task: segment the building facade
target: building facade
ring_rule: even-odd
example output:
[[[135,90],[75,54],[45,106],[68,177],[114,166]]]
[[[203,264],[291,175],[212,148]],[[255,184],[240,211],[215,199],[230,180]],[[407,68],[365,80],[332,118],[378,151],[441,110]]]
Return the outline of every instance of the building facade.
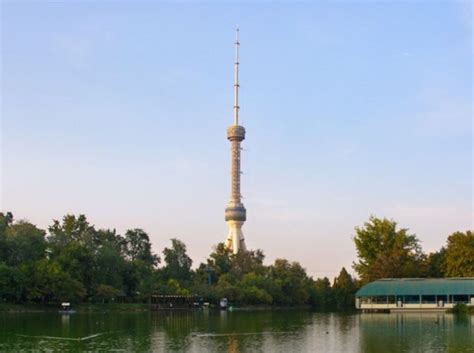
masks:
[[[356,294],[356,309],[367,311],[388,311],[392,312],[401,311],[444,311],[452,308],[459,303],[474,306],[474,278],[452,278],[434,279],[412,278],[392,279],[382,279],[369,283],[361,288]]]

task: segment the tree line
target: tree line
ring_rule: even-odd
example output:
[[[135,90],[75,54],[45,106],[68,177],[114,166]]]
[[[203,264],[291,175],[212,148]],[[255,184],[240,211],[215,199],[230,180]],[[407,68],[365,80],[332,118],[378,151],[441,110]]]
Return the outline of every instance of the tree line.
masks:
[[[470,230],[463,232],[457,231],[447,237],[446,245],[442,247],[437,251],[426,254],[422,250],[419,240],[415,234],[410,234],[408,229],[404,228],[398,229],[396,221],[385,219],[380,219],[372,216],[362,227],[356,227],[354,241],[359,260],[353,266],[363,284],[381,278],[401,278],[418,277],[422,278],[465,277],[474,277],[474,232]]]
[[[84,215],[65,215],[61,221],[55,220],[45,231],[24,220],[14,221],[12,213],[0,213],[0,301],[15,303],[56,303],[61,301],[84,302],[147,302],[153,294],[195,295],[213,301],[226,296],[235,305],[265,305],[288,306],[310,305],[319,309],[339,309],[352,308],[354,304],[354,293],[364,283],[381,277],[415,277],[474,276],[474,235],[471,231],[454,233],[448,237],[447,245],[435,253],[424,254],[415,235],[409,234],[407,229],[398,229],[395,221],[373,217],[362,227],[356,228],[355,243],[359,260],[353,266],[360,279],[355,279],[343,267],[337,277],[330,281],[328,277],[313,279],[298,262],[291,262],[285,259],[276,259],[272,265],[264,265],[265,254],[260,250],[254,250],[232,254],[221,242],[215,246],[205,262],[193,269],[193,260],[188,256],[186,245],[178,239],[171,239],[170,247],[165,247],[160,255],[153,253],[149,236],[143,229],[129,229],[122,236],[112,229],[97,229],[89,223]]]

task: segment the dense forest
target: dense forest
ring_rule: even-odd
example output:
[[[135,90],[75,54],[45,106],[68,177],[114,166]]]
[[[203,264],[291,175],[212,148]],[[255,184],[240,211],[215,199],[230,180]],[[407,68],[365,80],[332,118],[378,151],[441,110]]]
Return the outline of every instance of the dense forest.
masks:
[[[83,302],[147,302],[153,294],[195,295],[214,301],[225,296],[235,305],[264,305],[287,306],[310,305],[319,309],[340,309],[353,308],[355,291],[363,284],[378,278],[421,277],[474,277],[474,233],[470,231],[454,233],[447,238],[446,245],[436,252],[428,254],[423,253],[418,238],[406,229],[397,229],[397,223],[391,220],[372,217],[361,227],[356,227],[353,238],[359,259],[352,265],[360,278],[354,279],[343,267],[337,277],[332,280],[325,278],[313,279],[299,263],[277,258],[272,265],[264,265],[264,253],[260,250],[241,252],[235,255],[229,252],[222,243],[216,245],[206,261],[193,269],[193,262],[187,253],[186,245],[178,239],[173,239],[160,255],[153,253],[149,236],[143,229],[129,229],[123,236],[110,229],[97,229],[89,223],[84,215],[65,215],[61,221],[55,220],[46,232],[25,220],[15,221],[11,212],[0,213],[0,302],[21,303],[56,303],[62,301]]]

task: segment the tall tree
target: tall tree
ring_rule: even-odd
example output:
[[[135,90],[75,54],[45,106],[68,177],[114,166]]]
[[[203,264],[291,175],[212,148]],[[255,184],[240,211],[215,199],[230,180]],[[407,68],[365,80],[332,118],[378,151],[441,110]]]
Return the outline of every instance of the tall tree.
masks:
[[[65,282],[73,284],[78,283],[85,288],[88,295],[91,296],[94,292],[94,279],[95,257],[96,245],[94,241],[96,236],[96,231],[94,226],[90,225],[85,216],[81,214],[77,217],[73,215],[65,215],[61,222],[54,220],[49,229],[48,243],[51,250],[50,258],[56,262],[62,271],[63,271],[72,279]],[[46,265],[44,269],[50,269]]]
[[[7,228],[5,233],[6,249],[6,263],[11,266],[16,266],[23,265],[39,260],[45,256],[46,247],[45,232],[29,222],[23,221],[18,221]]]
[[[171,248],[165,248],[163,251],[164,260],[166,264],[163,270],[166,279],[173,279],[177,280],[181,284],[186,283],[191,280],[192,271],[191,273],[192,260],[187,254],[186,245],[181,241],[175,238],[171,239]]]
[[[116,293],[121,291],[123,286],[123,279],[126,265],[125,260],[122,255],[123,238],[113,230],[97,230],[95,244],[96,242],[94,276],[95,292],[104,300],[104,293],[111,293],[114,291],[109,291],[110,287],[114,288]]]
[[[356,286],[353,279],[344,267],[340,270],[339,276],[335,278],[334,283],[332,288],[336,307],[339,309],[353,308],[355,299],[354,295],[356,290]]]
[[[356,235],[354,239],[355,244],[359,261],[353,265],[363,282],[372,281],[379,278],[394,278],[423,276],[426,271],[424,265],[424,256],[416,236],[412,234],[408,234],[408,229],[397,229],[397,223],[391,220],[385,218],[381,219],[371,216],[368,222],[364,223],[364,227],[355,227]]]
[[[469,230],[465,232],[455,232],[448,237],[445,258],[445,275],[453,277],[474,277],[474,232]]]
[[[157,265],[160,261],[159,257],[153,254],[151,248],[151,243],[149,237],[147,233],[141,229],[132,229],[126,231],[124,243],[125,248],[124,252],[128,259],[133,262],[138,260],[149,266],[153,267]]]
[[[148,234],[141,229],[131,229],[126,232],[123,244],[123,250],[126,260],[125,273],[124,277],[125,291],[128,296],[134,298],[134,297],[147,298],[153,292],[153,277],[155,272],[155,268],[160,261],[159,257],[152,252],[150,240]]]
[[[214,247],[214,251],[210,254],[207,261],[208,269],[212,271],[213,278],[212,282],[217,282],[218,278],[223,274],[227,273],[231,270],[232,266],[232,254],[231,250],[226,247],[224,243],[219,243]]]

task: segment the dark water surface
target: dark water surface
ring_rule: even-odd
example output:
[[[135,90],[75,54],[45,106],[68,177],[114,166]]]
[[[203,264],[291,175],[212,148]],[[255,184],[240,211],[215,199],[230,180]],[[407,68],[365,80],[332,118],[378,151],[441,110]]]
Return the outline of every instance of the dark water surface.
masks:
[[[200,312],[103,313],[63,315],[54,313],[0,313],[0,351],[15,352],[27,351],[48,352],[88,351],[93,352],[345,352],[377,353],[406,352],[437,352],[474,353],[474,316],[454,316],[450,314],[359,314],[317,313],[305,311],[262,311]]]

